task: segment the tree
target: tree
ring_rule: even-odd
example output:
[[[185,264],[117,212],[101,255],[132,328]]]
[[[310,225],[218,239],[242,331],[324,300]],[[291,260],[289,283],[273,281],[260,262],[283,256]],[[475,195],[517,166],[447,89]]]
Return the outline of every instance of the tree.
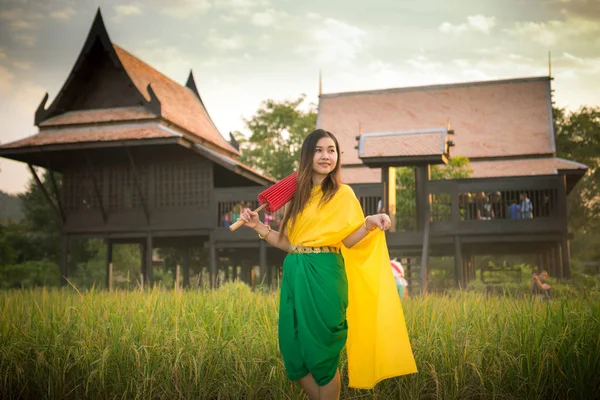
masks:
[[[253,117],[245,121],[246,127],[251,133],[250,137],[246,138],[239,132],[234,132],[234,136],[239,143],[242,154],[240,160],[252,166],[277,179],[281,179],[295,171],[298,167],[301,146],[304,139],[316,126],[316,110],[314,105],[310,104],[306,112],[299,109],[305,99],[305,95],[301,95],[298,99],[281,101],[268,100],[264,101]]]
[[[575,234],[575,238],[572,243],[572,257],[587,260],[600,260],[600,107],[583,107],[576,111],[568,112],[563,109],[554,109],[553,113],[555,128],[557,152],[557,156],[582,163],[588,166],[588,172],[575,187],[568,197],[568,218],[569,230]]]

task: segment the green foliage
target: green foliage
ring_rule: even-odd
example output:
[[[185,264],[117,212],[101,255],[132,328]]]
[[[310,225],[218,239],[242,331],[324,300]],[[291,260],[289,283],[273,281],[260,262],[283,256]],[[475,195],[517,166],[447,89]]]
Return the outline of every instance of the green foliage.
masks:
[[[23,218],[23,213],[21,207],[21,203],[18,196],[5,193],[2,191],[0,191],[0,224],[7,224],[21,221]]]
[[[91,291],[80,294],[71,289],[0,292],[0,369],[4,373],[0,384],[0,398],[54,399],[121,398],[302,399],[301,387],[287,379],[277,344],[277,294],[255,293],[237,282],[213,291],[176,293],[172,290],[139,292],[117,292]],[[543,302],[528,298],[490,296],[476,293],[457,292],[443,296],[408,297],[402,301],[407,328],[419,373],[387,379],[370,391],[348,388],[347,359],[343,352],[340,364],[342,399],[557,399],[569,398],[596,399],[600,393],[600,298],[580,295]]]
[[[468,178],[473,172],[470,168],[469,158],[462,156],[455,156],[450,159],[446,165],[435,165],[431,167],[431,180],[447,180]]]
[[[572,257],[586,260],[600,260],[600,108],[583,107],[575,112],[568,112],[563,109],[553,109],[555,127],[557,151],[558,156],[585,164],[589,169],[587,173],[575,187],[568,198],[568,218],[569,230],[576,235],[572,243]]]
[[[304,139],[316,126],[316,111],[314,105],[310,105],[307,111],[299,109],[305,98],[304,94],[295,100],[287,100],[279,102],[272,100],[264,101],[253,117],[245,122],[251,133],[250,137],[246,138],[239,132],[234,132],[234,136],[238,142],[242,153],[241,161],[250,165],[277,179],[281,179],[297,170],[301,146]]]
[[[10,265],[0,266],[0,288],[6,289],[9,288],[17,288],[22,289],[43,286],[58,286],[60,282],[60,275],[58,266],[52,262],[46,261],[28,261],[23,263]]]

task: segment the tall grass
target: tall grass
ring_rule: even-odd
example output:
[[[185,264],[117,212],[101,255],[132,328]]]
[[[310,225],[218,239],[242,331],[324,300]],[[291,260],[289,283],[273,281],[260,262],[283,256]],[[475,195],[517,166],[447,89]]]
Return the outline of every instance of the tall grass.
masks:
[[[0,398],[52,399],[191,398],[218,399],[294,399],[302,397],[299,387],[287,380],[277,345],[277,294],[252,293],[244,284],[228,284],[214,291],[176,293],[171,291],[119,292],[112,293],[93,291],[80,293],[67,289],[0,292]],[[492,297],[471,293],[457,293],[452,295],[408,298],[403,305],[419,373],[382,382],[372,391],[348,389],[345,356],[341,363],[343,381],[342,398],[489,399],[525,398],[529,399],[600,398],[600,303],[597,298],[580,297],[546,302],[520,298]]]

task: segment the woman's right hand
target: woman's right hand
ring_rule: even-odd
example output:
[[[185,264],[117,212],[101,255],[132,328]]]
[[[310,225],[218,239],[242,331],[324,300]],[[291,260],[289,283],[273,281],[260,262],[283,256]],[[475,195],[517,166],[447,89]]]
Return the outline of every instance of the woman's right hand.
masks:
[[[244,225],[248,227],[249,228],[254,229],[261,224],[258,213],[251,210],[252,209],[246,208],[242,213],[240,216],[240,220],[244,221]]]

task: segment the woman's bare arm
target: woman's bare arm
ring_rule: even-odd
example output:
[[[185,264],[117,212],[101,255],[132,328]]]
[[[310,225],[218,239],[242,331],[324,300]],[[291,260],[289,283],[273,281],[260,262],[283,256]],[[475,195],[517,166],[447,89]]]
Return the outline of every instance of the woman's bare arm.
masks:
[[[342,242],[347,248],[350,248],[357,244],[373,230],[377,228],[382,230],[386,230],[390,229],[391,225],[390,217],[386,214],[375,214],[377,215],[368,216],[363,224],[353,232],[346,237]]]
[[[266,239],[263,239],[273,246],[278,248],[284,251],[289,253],[290,247],[290,243],[288,237],[283,233],[271,229],[269,233],[269,227],[263,223],[261,223],[253,229],[260,235]]]
[[[244,225],[252,229],[259,234],[270,244],[286,252],[289,252],[290,244],[286,235],[271,229],[266,225],[260,221],[258,213],[246,208],[240,216],[240,220],[244,221]]]

